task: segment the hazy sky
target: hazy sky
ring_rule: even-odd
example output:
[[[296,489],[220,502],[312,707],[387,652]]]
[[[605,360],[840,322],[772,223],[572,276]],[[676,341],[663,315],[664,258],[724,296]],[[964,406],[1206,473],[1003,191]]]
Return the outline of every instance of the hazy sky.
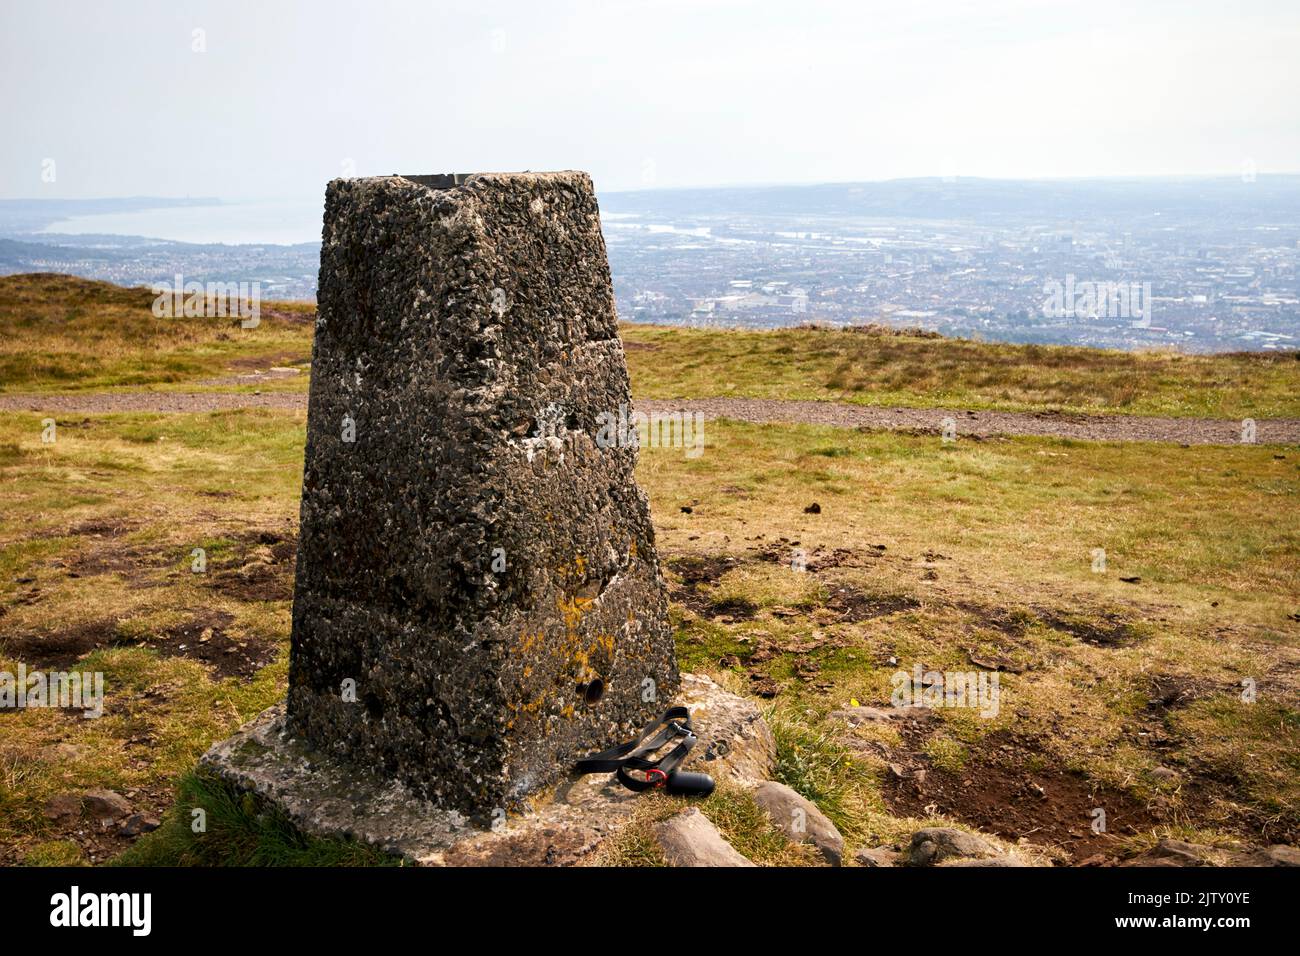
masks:
[[[1045,0],[843,2],[698,0],[475,2],[84,2],[0,0],[0,197],[207,196],[246,198],[318,196],[335,175],[582,167],[606,190],[730,183],[837,181],[937,175],[1012,177],[1207,174],[1237,175],[1248,160],[1262,173],[1300,171],[1300,2]]]

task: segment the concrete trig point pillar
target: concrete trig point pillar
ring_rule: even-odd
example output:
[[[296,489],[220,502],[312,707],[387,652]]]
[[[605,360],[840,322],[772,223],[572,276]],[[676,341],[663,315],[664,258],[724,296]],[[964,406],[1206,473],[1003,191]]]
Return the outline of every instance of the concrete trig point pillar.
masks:
[[[292,631],[288,727],[312,746],[392,778],[443,806],[478,816],[509,807],[570,769],[575,758],[618,741],[672,702],[679,680],[646,497],[634,483],[635,441],[596,442],[601,427],[631,401],[594,190],[585,172],[375,177],[333,181],[327,189]]]

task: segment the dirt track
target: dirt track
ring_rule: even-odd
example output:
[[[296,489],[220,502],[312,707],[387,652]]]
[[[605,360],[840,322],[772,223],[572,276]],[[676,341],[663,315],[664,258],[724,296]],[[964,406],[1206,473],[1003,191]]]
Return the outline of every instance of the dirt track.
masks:
[[[1236,420],[978,411],[967,410],[870,407],[843,403],[732,398],[711,398],[681,401],[640,400],[636,408],[646,413],[699,412],[707,418],[723,417],[747,422],[814,424],[851,428],[898,430],[939,434],[947,417],[953,419],[957,438],[1008,435],[1054,436],[1093,441],[1143,441],[1188,444],[1236,444],[1241,442],[1242,423]],[[0,411],[19,411],[55,414],[131,412],[204,412],[242,408],[305,409],[305,392],[202,392],[196,393],[140,391],[107,393],[0,394]],[[1300,443],[1300,419],[1258,420],[1255,439],[1260,443],[1279,444]]]
[[[1097,441],[1142,441],[1193,444],[1236,444],[1241,441],[1242,423],[1236,420],[1067,414],[1044,412],[1029,413],[861,406],[842,403],[729,398],[678,401],[638,401],[637,410],[649,412],[678,410],[703,413],[706,418],[723,417],[757,423],[786,422],[870,429],[886,429],[940,434],[945,418],[953,419],[957,437],[985,437],[997,435],[1054,436]],[[1261,443],[1300,443],[1300,419],[1275,419],[1256,422],[1256,440]]]

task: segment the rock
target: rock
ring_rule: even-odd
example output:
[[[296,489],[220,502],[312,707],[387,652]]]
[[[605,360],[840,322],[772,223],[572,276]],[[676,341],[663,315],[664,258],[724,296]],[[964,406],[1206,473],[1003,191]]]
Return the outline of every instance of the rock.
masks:
[[[552,826],[526,830],[495,840],[469,840],[455,846],[443,857],[444,865],[457,866],[529,867],[546,866],[568,866],[576,864],[595,850],[600,845],[600,835],[596,830],[582,826],[559,827]]]
[[[859,866],[874,867],[891,867],[896,866],[902,857],[901,853],[889,847],[881,846],[874,848],[860,848],[854,852],[854,859]]]
[[[158,829],[161,823],[158,819],[139,813],[133,813],[124,820],[119,830],[119,834],[126,837],[134,837]]]
[[[66,792],[54,795],[46,803],[44,811],[46,817],[60,823],[68,823],[77,820],[81,814],[83,803],[82,795],[76,793]]]
[[[1119,864],[1120,866],[1149,868],[1154,867],[1184,867],[1198,864],[1189,864],[1173,857],[1137,857]]]
[[[319,749],[341,752],[362,767],[381,769],[419,797],[476,818],[522,808],[527,797],[559,781],[576,758],[625,740],[678,698],[679,676],[647,497],[636,484],[637,430],[596,197],[588,174],[571,172],[339,178],[327,187],[310,392],[291,641],[288,720],[293,732]]]
[[[995,845],[981,837],[960,830],[949,828],[926,828],[913,833],[908,854],[908,864],[915,866],[929,866],[953,857],[964,858],[993,858],[1003,855]]]
[[[654,833],[668,863],[676,867],[749,867],[755,865],[736,851],[723,837],[698,808],[690,808],[655,826]]]
[[[130,803],[121,795],[111,790],[97,789],[86,792],[83,797],[83,806],[87,814],[93,819],[101,823],[107,823],[116,822],[131,813]]]
[[[717,780],[727,780],[748,787],[769,777],[776,766],[776,742],[769,727],[752,701],[729,693],[707,676],[686,673],[681,675],[680,693],[677,702],[688,707],[699,741],[681,768],[709,773]]]
[[[1189,843],[1169,838],[1163,838],[1153,847],[1141,854],[1124,862],[1124,866],[1199,866],[1210,865],[1209,855],[1213,852],[1211,847]]]
[[[1030,865],[1017,857],[1007,855],[1005,856],[973,859],[957,858],[944,861],[938,865],[942,867],[1026,867]]]
[[[1257,853],[1258,865],[1265,866],[1300,866],[1300,849],[1278,843]]]
[[[41,755],[43,760],[51,763],[67,761],[75,761],[83,759],[89,754],[89,748],[84,745],[65,742],[61,742],[42,749]]]
[[[1260,857],[1271,862],[1267,865],[1277,866],[1296,867],[1300,866],[1300,848],[1284,845],[1274,845],[1261,852]]]
[[[1258,849],[1254,852],[1238,858],[1234,861],[1234,865],[1244,866],[1269,867],[1273,866],[1292,867],[1300,866],[1300,849],[1285,845],[1274,845],[1264,849]]]
[[[531,801],[527,812],[507,814],[503,825],[484,830],[491,820],[469,821],[419,796],[400,782],[359,766],[339,753],[318,750],[287,732],[283,702],[264,712],[227,740],[215,744],[202,758],[202,766],[239,790],[252,793],[278,808],[300,829],[314,836],[346,836],[421,865],[569,865],[580,861],[632,819],[643,798],[620,786],[611,774],[571,777]],[[682,674],[680,695],[673,702],[688,706],[698,741],[681,767],[748,790],[772,774],[775,763],[775,741],[755,702],[730,693],[704,675]]]
[[[832,822],[811,802],[786,785],[773,781],[764,781],[755,788],[753,796],[758,806],[766,812],[776,826],[793,842],[812,844],[830,864],[836,866],[841,865],[844,839]]]

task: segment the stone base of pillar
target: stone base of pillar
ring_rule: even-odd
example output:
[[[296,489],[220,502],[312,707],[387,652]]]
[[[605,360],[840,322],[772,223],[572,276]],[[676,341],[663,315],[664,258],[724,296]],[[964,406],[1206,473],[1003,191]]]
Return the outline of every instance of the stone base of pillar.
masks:
[[[228,739],[212,746],[202,759],[202,766],[227,782],[274,805],[308,835],[350,837],[419,865],[558,866],[578,864],[631,819],[640,796],[620,786],[612,775],[568,776],[553,788],[533,795],[530,812],[510,815],[485,826],[418,797],[396,779],[378,777],[335,756],[320,753],[287,733],[283,702],[263,712]],[[771,775],[776,757],[773,735],[753,702],[729,692],[705,676],[683,673],[681,691],[674,703],[688,705],[699,740],[682,769],[704,771],[721,783],[750,788]]]

